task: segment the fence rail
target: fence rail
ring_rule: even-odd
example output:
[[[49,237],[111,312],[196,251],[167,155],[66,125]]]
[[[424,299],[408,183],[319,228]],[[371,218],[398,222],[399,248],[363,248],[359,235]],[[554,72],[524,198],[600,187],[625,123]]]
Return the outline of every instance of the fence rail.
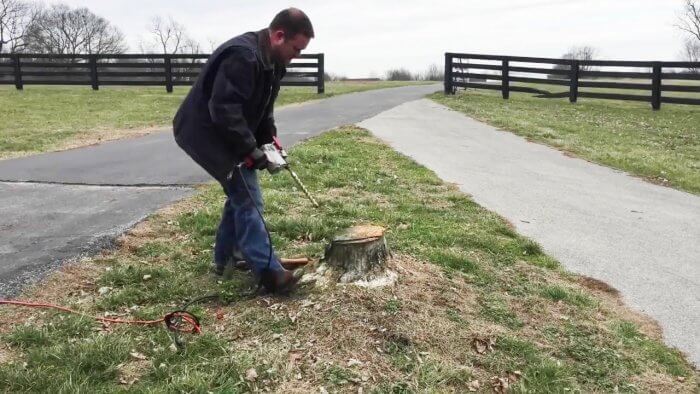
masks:
[[[447,52],[445,56],[445,73],[444,88],[445,94],[454,94],[457,88],[468,88],[500,90],[504,99],[508,99],[511,91],[539,93],[546,97],[569,97],[570,102],[575,103],[579,97],[603,99],[643,101],[649,102],[654,110],[660,109],[662,103],[700,105],[700,66],[700,62],[619,61],[583,60],[453,53]],[[512,85],[511,82],[519,83],[555,85],[568,87],[568,94],[553,94],[531,86]],[[633,90],[635,94],[624,94],[606,91],[580,91],[579,88]],[[666,96],[666,92],[678,92],[689,93],[688,97]],[[686,70],[695,70],[699,72],[690,72]],[[489,79],[497,83],[488,83]]]
[[[71,54],[0,54],[0,84],[13,85],[21,91],[25,85],[86,85],[97,91],[100,86],[116,85],[137,86],[165,86],[167,92],[171,94],[174,86],[192,85],[209,55],[205,54],[110,54],[91,55]],[[324,54],[305,54],[296,59],[287,67],[288,73],[282,81],[282,86],[303,86],[316,87],[319,94],[325,92],[324,77]]]

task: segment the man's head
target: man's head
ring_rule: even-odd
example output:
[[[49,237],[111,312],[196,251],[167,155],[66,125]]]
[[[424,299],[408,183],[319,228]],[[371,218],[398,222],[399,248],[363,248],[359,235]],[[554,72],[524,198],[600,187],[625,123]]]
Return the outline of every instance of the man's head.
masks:
[[[294,8],[288,8],[277,14],[271,23],[269,27],[271,55],[274,61],[283,64],[288,64],[306,48],[311,38],[314,38],[314,31],[311,23],[308,17],[301,10]]]

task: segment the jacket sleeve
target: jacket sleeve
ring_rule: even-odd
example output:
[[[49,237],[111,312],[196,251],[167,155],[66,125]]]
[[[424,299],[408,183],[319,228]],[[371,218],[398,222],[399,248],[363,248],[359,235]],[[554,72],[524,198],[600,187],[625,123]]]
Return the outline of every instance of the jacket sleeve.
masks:
[[[259,139],[264,143],[270,143],[273,141],[273,137],[277,137],[277,130],[274,117],[274,108],[275,102],[279,94],[281,81],[286,74],[286,68],[282,67],[279,71],[279,75],[277,75],[274,82],[273,93],[265,113],[258,130]]]
[[[266,114],[263,118],[259,127],[259,134],[261,141],[263,144],[272,142],[273,137],[277,136],[277,129],[275,124],[274,115],[274,100],[271,100],[266,110]]]
[[[238,50],[232,52],[219,66],[213,83],[211,97],[208,104],[211,119],[227,140],[231,142],[240,156],[246,155],[255,149],[257,145],[255,137],[244,116],[243,105],[252,97],[255,87],[257,67],[255,56],[252,52],[244,50]]]

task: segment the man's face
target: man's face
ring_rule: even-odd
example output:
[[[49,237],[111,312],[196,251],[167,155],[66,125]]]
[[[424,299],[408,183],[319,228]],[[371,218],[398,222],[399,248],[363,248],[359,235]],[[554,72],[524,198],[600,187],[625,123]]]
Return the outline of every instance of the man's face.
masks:
[[[291,39],[285,35],[284,31],[280,30],[270,32],[271,53],[274,61],[288,65],[295,58],[299,56],[302,50],[306,49],[309,43],[310,38],[302,34],[297,34]]]

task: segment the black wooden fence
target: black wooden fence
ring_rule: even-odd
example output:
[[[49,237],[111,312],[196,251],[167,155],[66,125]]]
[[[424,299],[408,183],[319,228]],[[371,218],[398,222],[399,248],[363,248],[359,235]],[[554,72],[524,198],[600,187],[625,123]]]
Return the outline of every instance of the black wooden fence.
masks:
[[[95,90],[104,85],[165,86],[168,93],[173,92],[173,86],[190,85],[195,81],[209,54],[122,54],[116,55],[102,54],[98,55],[8,54],[0,54],[0,84],[13,84],[20,90],[26,85],[89,85]],[[305,86],[316,87],[319,94],[324,92],[324,54],[306,54],[296,59],[287,67],[288,71],[282,82],[282,86]]]
[[[700,62],[619,61],[577,60],[472,54],[445,53],[445,79],[444,84],[445,94],[453,94],[458,87],[483,89],[500,90],[504,99],[508,99],[510,91],[539,93],[544,97],[564,97],[568,95],[570,102],[575,103],[578,97],[621,100],[643,101],[651,103],[653,109],[658,110],[662,103],[700,105],[700,83],[693,84],[693,81],[700,81],[700,73],[687,70],[700,70]],[[520,83],[558,85],[568,87],[568,92],[553,94],[531,86],[511,85],[512,82]],[[597,89],[613,89],[634,90],[636,94],[623,94],[616,92],[600,91]],[[667,92],[683,92],[683,98],[676,93],[672,96],[665,96]],[[593,91],[580,91],[579,88],[592,88]],[[488,83],[490,79],[497,83]]]

